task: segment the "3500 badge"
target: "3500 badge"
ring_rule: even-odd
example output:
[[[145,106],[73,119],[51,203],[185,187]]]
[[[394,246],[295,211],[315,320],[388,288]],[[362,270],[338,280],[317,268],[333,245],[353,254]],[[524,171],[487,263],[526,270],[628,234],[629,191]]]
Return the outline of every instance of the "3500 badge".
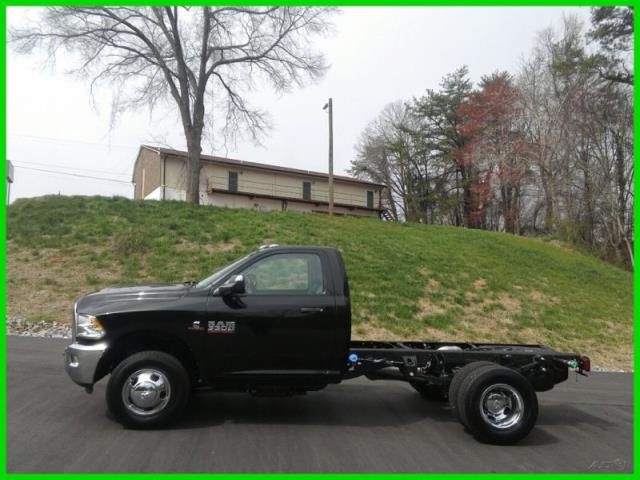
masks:
[[[209,321],[208,324],[207,333],[216,334],[235,334],[235,321]]]

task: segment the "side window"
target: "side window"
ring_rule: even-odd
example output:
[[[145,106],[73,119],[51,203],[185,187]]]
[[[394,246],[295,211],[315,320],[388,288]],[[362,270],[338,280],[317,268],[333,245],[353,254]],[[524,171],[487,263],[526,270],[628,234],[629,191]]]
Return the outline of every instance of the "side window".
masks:
[[[367,191],[367,207],[369,208],[373,208],[374,200],[374,192],[372,191]]]
[[[311,182],[303,182],[303,200],[308,201],[312,200],[311,199]]]
[[[236,172],[230,172],[232,171],[228,172],[228,191],[233,192],[237,192],[238,190],[238,173]]]
[[[270,256],[253,264],[241,273],[245,279],[246,290],[248,294],[267,295],[323,295],[327,291],[320,258],[317,254],[294,254],[278,254]]]

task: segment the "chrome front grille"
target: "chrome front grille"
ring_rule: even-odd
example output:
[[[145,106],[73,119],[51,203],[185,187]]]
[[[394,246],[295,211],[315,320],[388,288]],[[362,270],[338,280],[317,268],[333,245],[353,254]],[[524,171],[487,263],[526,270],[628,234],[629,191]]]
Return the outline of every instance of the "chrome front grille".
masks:
[[[76,323],[77,311],[77,302],[75,302],[73,308],[71,324],[72,336],[72,341],[75,341],[76,337],[76,331],[77,325],[76,327],[77,321]]]

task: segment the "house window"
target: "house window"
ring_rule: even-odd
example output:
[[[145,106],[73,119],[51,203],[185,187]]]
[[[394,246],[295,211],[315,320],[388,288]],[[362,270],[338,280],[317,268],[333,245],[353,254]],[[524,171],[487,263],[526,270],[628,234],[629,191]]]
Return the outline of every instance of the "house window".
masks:
[[[228,172],[228,191],[233,192],[237,192],[238,190],[238,173],[236,172]]]
[[[312,200],[311,199],[311,182],[303,182],[303,200],[308,201]]]
[[[372,191],[367,191],[367,208],[374,208],[374,192]]]

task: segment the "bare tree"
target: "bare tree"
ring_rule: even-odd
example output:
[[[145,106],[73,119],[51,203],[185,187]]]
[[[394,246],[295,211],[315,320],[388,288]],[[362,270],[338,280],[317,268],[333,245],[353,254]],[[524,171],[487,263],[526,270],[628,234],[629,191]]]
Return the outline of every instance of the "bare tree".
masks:
[[[548,29],[540,34],[533,54],[523,66],[518,76],[518,85],[523,112],[523,125],[528,145],[527,154],[534,181],[527,187],[528,201],[523,206],[531,213],[526,229],[551,233],[620,264],[633,267],[632,243],[633,163],[633,112],[632,89],[624,82],[612,82],[593,67],[595,59],[587,52],[583,26],[575,17],[567,17],[560,32]],[[539,211],[545,211],[542,225],[538,226]]]
[[[265,113],[248,104],[246,95],[257,79],[269,81],[277,90],[285,91],[320,77],[327,69],[324,57],[311,48],[310,41],[314,35],[325,33],[330,26],[329,17],[335,9],[308,7],[270,7],[252,8],[244,7],[196,8],[178,7],[98,8],[65,7],[45,9],[36,25],[9,31],[9,39],[20,53],[29,53],[44,46],[52,56],[62,48],[79,56],[81,62],[72,73],[90,76],[94,83],[107,82],[115,88],[113,110],[116,114],[120,111],[148,106],[152,108],[161,99],[172,98],[178,108],[189,153],[189,176],[187,184],[187,201],[199,203],[201,145],[206,125],[210,118],[206,114],[209,97],[223,98],[224,134],[233,135],[242,128],[255,140],[268,126]]]
[[[383,204],[390,212],[394,219],[407,218],[412,214],[412,199],[411,189],[412,167],[409,163],[410,138],[405,130],[410,122],[410,118],[405,104],[401,101],[396,101],[385,106],[376,119],[370,123],[362,133],[356,148],[357,156],[351,163],[350,174],[360,178],[365,178],[385,184],[387,188]]]

